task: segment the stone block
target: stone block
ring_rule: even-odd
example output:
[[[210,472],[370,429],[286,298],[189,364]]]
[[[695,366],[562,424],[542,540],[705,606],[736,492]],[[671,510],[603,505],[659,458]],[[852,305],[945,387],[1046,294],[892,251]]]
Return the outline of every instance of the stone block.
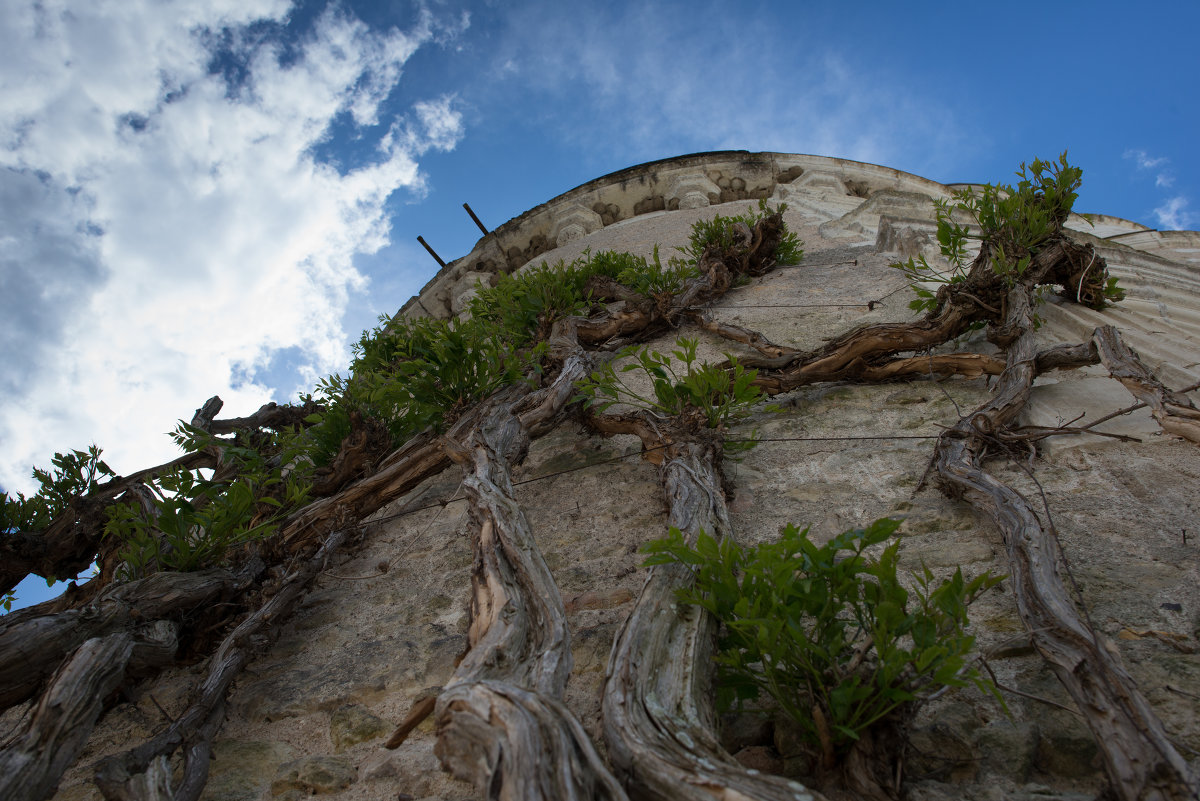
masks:
[[[203,797],[207,801],[257,801],[266,787],[269,779],[281,764],[291,760],[295,753],[290,746],[281,742],[230,740],[218,740],[214,744],[210,773]]]
[[[877,235],[881,216],[934,220],[934,208],[930,196],[918,193],[889,190],[876,191],[868,200],[854,199],[857,205],[839,218],[822,224],[819,229],[823,236],[832,237],[854,234],[865,234],[873,237]]]
[[[356,744],[380,738],[389,733],[394,727],[390,724],[361,705],[345,705],[336,710],[331,716],[330,729],[330,738],[334,745],[335,751],[339,753]]]
[[[1027,781],[1034,765],[1038,735],[1037,726],[1030,722],[1011,722],[1007,720],[1000,720],[993,724],[979,729],[975,738],[981,769],[986,773],[1005,776],[1017,782]]]
[[[319,795],[340,792],[356,781],[357,771],[353,764],[345,758],[330,756],[309,756],[281,765],[271,786],[271,795],[282,796],[296,790],[304,794]]]
[[[688,175],[679,177],[673,180],[668,191],[664,196],[668,202],[675,201],[677,208],[684,209],[703,208],[718,202],[721,196],[721,189],[704,175]]]
[[[842,196],[851,194],[843,181],[836,175],[828,172],[808,171],[791,181],[788,186],[792,190],[808,194]]]
[[[551,238],[556,242],[556,246],[561,247],[571,241],[578,239],[603,227],[603,218],[592,209],[576,204],[565,209],[557,216],[551,232]]]
[[[937,256],[940,252],[936,239],[937,226],[935,222],[927,220],[880,215],[876,240],[876,249],[881,252],[895,253],[903,259],[924,255],[928,258]]]

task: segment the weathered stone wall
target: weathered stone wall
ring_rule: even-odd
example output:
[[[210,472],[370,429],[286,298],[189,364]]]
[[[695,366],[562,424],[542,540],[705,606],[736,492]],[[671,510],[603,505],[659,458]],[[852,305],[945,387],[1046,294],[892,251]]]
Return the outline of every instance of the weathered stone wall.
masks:
[[[323,575],[279,641],[247,669],[232,693],[205,799],[225,801],[326,796],[332,799],[463,799],[477,796],[439,770],[429,721],[395,752],[380,745],[416,701],[439,691],[464,649],[471,554],[456,467],[379,513],[358,544]],[[588,183],[504,225],[432,281],[405,312],[450,314],[466,277],[519,268],[531,260],[571,259],[585,248],[649,251],[684,244],[691,222],[718,213],[741,213],[750,197],[769,196],[789,202],[786,219],[807,243],[805,260],[734,290],[717,304],[713,314],[782,342],[807,348],[856,324],[909,319],[909,292],[889,261],[920,251],[933,254],[930,199],[948,188],[885,168],[805,155],[718,153],[644,165]],[[1045,498],[1083,608],[1145,693],[1184,754],[1200,752],[1200,528],[1200,455],[1195,446],[1161,434],[1144,411],[1116,419],[1104,428],[1142,438],[1133,444],[1095,436],[1053,439],[1032,462],[995,462],[997,473],[1032,499]],[[781,411],[760,413],[732,435],[757,431],[763,442],[728,467],[733,525],[744,542],[770,540],[786,523],[808,525],[820,539],[884,516],[902,516],[902,568],[1006,572],[999,534],[964,505],[920,484],[936,434],[990,395],[986,379],[812,386],[777,398]],[[600,692],[610,645],[644,578],[638,546],[664,533],[664,508],[654,467],[640,459],[634,439],[600,438],[567,423],[534,444],[515,477],[521,504],[567,603],[575,662],[566,702],[600,744]],[[990,592],[972,611],[978,641],[1006,692],[1010,715],[972,689],[947,693],[913,722],[914,753],[905,773],[914,799],[1089,798],[1103,779],[1095,746],[1063,690],[1025,638],[1010,590]],[[1199,269],[1187,258],[1195,233],[1163,234],[1108,217],[1092,229],[1079,219],[1070,227],[1097,241],[1130,298],[1103,314],[1047,303],[1039,336],[1046,342],[1081,342],[1095,324],[1114,323],[1175,388],[1200,379]],[[114,706],[97,728],[80,765],[127,746],[181,711],[202,664],[181,668]],[[1044,424],[1109,413],[1133,402],[1101,369],[1047,375],[1036,386],[1027,419]],[[729,744],[749,766],[799,775],[806,770],[788,726],[731,719]],[[58,799],[97,798],[81,766],[67,775]],[[701,338],[701,354],[714,359],[730,344],[684,329]],[[990,351],[981,335],[965,346]],[[675,334],[652,345],[669,348]]]
[[[659,212],[702,208],[732,201],[776,197],[803,205],[813,198],[825,207],[852,209],[864,199],[884,189],[939,197],[947,192],[941,185],[894,169],[853,161],[816,156],[729,151],[691,155],[639,165],[590,181],[516,217],[481,238],[469,254],[449,264],[401,309],[404,315],[444,317],[458,314],[476,281],[491,285],[497,272],[512,272],[530,261],[543,259],[549,251],[608,226]]]

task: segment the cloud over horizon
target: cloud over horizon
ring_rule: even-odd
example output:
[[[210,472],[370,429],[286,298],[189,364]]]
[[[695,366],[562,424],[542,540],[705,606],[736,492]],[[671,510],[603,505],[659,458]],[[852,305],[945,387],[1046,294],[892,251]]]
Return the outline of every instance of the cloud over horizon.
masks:
[[[1154,208],[1152,213],[1159,228],[1165,230],[1180,230],[1189,229],[1200,223],[1200,218],[1195,213],[1187,211],[1188,199],[1184,194],[1164,198],[1162,204]],[[1152,157],[1143,149],[1128,149],[1123,158],[1133,160],[1139,172],[1153,172],[1155,176],[1155,187],[1159,189],[1170,189],[1175,183],[1175,175],[1168,167],[1170,159],[1163,157]]]
[[[343,317],[352,295],[364,291],[368,279],[353,264],[356,256],[375,252],[388,242],[387,197],[398,190],[423,191],[418,159],[430,149],[453,150],[463,134],[463,122],[450,97],[425,98],[399,114],[387,105],[409,57],[439,33],[430,15],[422,12],[409,30],[376,30],[342,11],[328,8],[300,33],[288,30],[290,4],[279,0],[173,3],[129,0],[68,8],[64,3],[6,4],[0,16],[0,198],[0,341],[9,362],[0,377],[0,487],[26,490],[30,465],[47,463],[51,452],[98,443],[117,472],[129,472],[172,452],[165,431],[216,392],[231,414],[247,413],[272,397],[261,376],[284,351],[297,361],[294,384],[344,367],[347,354]],[[335,127],[373,144],[369,157],[348,170],[315,156]]]

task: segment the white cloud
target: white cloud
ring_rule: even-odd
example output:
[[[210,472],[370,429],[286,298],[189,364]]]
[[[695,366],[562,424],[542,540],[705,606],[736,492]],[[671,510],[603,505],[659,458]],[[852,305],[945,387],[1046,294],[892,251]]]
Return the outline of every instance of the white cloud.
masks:
[[[31,463],[46,463],[51,452],[98,442],[120,473],[172,455],[164,433],[212,394],[220,393],[230,414],[247,413],[270,398],[270,388],[248,379],[283,348],[300,349],[309,377],[344,368],[347,355],[341,321],[350,293],[365,289],[365,278],[353,267],[355,255],[375,252],[389,240],[384,202],[394,190],[422,186],[416,158],[430,148],[453,149],[462,134],[462,122],[449,98],[417,103],[401,137],[388,136],[374,158],[345,172],[313,156],[340,119],[367,136],[380,120],[407,58],[433,35],[426,15],[409,32],[373,30],[343,13],[328,10],[285,58],[278,41],[242,35],[249,22],[285,22],[290,4],[277,0],[169,3],[123,0],[113,2],[4,4],[0,15],[0,201],[7,224],[0,236],[22,246],[1,261],[6,302],[33,310],[38,325],[0,319],[0,341],[25,344],[0,379],[0,485],[25,489]],[[244,80],[232,84],[207,70],[221,32],[245,67]]]
[[[1186,210],[1188,202],[1185,194],[1163,199],[1163,204],[1153,210],[1158,227],[1165,230],[1175,230],[1190,229],[1200,221],[1197,215]],[[1167,157],[1151,157],[1142,149],[1129,149],[1124,154],[1124,158],[1134,160],[1139,171],[1153,170],[1171,163]],[[1175,175],[1170,170],[1159,170],[1155,176],[1155,187],[1162,189],[1168,189],[1175,184]]]
[[[1166,164],[1169,160],[1164,157],[1150,157],[1144,150],[1136,149],[1129,149],[1124,154],[1124,158],[1133,159],[1139,169],[1151,170],[1159,166]]]
[[[453,98],[442,98],[437,101],[425,101],[416,103],[414,109],[422,129],[418,134],[418,148],[423,147],[419,143],[423,141],[425,147],[432,147],[445,150],[454,147],[461,135],[463,126],[461,114],[452,108]]]
[[[1152,171],[1169,164],[1170,160],[1165,157],[1150,157],[1146,151],[1138,149],[1128,149],[1124,154],[1124,158],[1133,160],[1139,171]],[[1167,188],[1174,184],[1174,175],[1168,170],[1159,170],[1155,176],[1155,186],[1161,188]]]
[[[431,149],[449,150],[455,147],[462,135],[463,127],[462,114],[453,108],[455,97],[443,97],[433,101],[420,101],[414,104],[413,113],[416,119],[402,119],[395,121],[381,141],[378,149],[384,152],[402,152],[420,156]]]
[[[1187,210],[1188,203],[1185,196],[1176,196],[1165,201],[1163,205],[1153,210],[1159,228],[1165,230],[1191,230],[1199,221],[1196,214]]]
[[[533,3],[520,5],[507,16],[507,34],[495,47],[493,77],[548,96],[544,103],[525,99],[532,119],[554,127],[555,135],[604,158],[661,157],[698,150],[729,148],[827,154],[883,163],[912,162],[912,153],[943,154],[966,143],[951,108],[938,99],[925,97],[885,75],[870,75],[831,49],[783,35],[771,15],[737,15],[736,33],[714,37],[711,21],[733,14],[728,6],[716,4],[666,4],[561,6]]]

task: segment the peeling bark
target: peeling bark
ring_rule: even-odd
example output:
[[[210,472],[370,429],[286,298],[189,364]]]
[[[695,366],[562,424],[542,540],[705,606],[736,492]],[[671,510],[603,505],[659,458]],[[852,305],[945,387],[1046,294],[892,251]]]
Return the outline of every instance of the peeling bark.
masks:
[[[508,388],[484,404],[485,412],[467,422],[460,421],[446,437],[452,457],[468,469],[464,483],[476,532],[468,653],[437,703],[438,739],[436,751],[445,768],[497,798],[623,798],[625,794],[603,765],[576,721],[558,702],[570,671],[569,639],[561,597],[514,497],[508,466],[523,459],[531,435],[547,430],[575,392],[574,382],[589,375],[590,366],[579,343],[611,345],[615,336],[644,336],[666,320],[681,315],[689,305],[723,295],[738,272],[766,272],[781,229],[781,220],[777,215],[742,233],[747,247],[730,267],[731,255],[708,250],[700,259],[701,275],[688,281],[671,307],[625,299],[625,308],[596,319],[564,321],[553,329],[549,344],[561,367],[551,386],[532,397],[521,387]],[[718,759],[724,763],[718,772],[727,787],[786,788],[786,793],[762,797],[797,798],[798,783],[757,781],[718,748],[708,720],[710,750],[697,755],[700,760]],[[564,768],[544,761],[547,753],[569,759]]]
[[[446,691],[439,700],[437,752],[445,767],[458,778],[475,783],[489,800],[522,801],[526,799],[627,799],[625,792],[608,771],[578,721],[559,700],[504,682],[484,679],[460,684]]]
[[[104,699],[122,682],[133,648],[133,639],[128,633],[121,632],[103,637],[90,639],[80,645],[54,676],[48,689],[34,709],[30,722],[17,742],[0,753],[0,797],[10,801],[40,801],[53,795],[63,772],[71,765],[82,750],[102,710]]]
[[[532,433],[553,425],[574,393],[574,382],[588,375],[591,363],[577,346],[570,348],[572,323],[567,320],[555,327],[555,344],[563,363],[552,385],[534,394],[524,385],[506,388],[483,405],[484,415],[457,424],[447,435],[451,455],[466,471],[463,486],[468,498],[474,534],[474,563],[467,653],[436,703],[437,755],[446,770],[480,788],[489,798],[521,800],[626,799],[625,793],[611,775],[578,721],[561,702],[571,668],[570,639],[562,597],[514,495],[509,466],[523,458]]]
[[[690,320],[703,330],[733,341],[746,345],[771,358],[787,357],[799,353],[796,349],[773,343],[760,333],[737,325],[716,320],[708,310],[695,309],[689,312]]]
[[[1143,365],[1135,352],[1124,344],[1115,328],[1110,326],[1095,329],[1092,341],[1098,351],[1100,360],[1114,378],[1121,382],[1133,396],[1150,408],[1153,416],[1163,430],[1200,444],[1200,412],[1185,395],[1167,389]]]
[[[161,573],[113,588],[94,604],[84,608],[68,610],[51,615],[21,616],[11,615],[0,618],[0,707],[8,707],[31,696],[48,676],[56,670],[66,655],[88,640],[135,628],[140,622],[153,622],[208,603],[216,598],[246,586],[250,576],[239,576],[222,568],[192,573]]]
[[[741,360],[745,367],[761,368],[756,384],[772,395],[819,381],[841,380],[863,373],[897,353],[923,351],[951,340],[966,332],[972,323],[983,321],[997,323],[1003,318],[996,308],[1003,306],[1005,289],[1002,277],[993,270],[991,249],[985,243],[962,283],[942,286],[938,293],[938,305],[921,320],[913,323],[882,323],[862,326],[835,338],[816,350],[787,354],[773,358],[752,357]],[[1069,283],[1075,264],[1094,258],[1097,265],[1091,274],[1098,278],[1106,274],[1106,265],[1089,246],[1080,245],[1060,235],[1046,243],[1032,258],[1025,274],[1028,285]]]
[[[335,495],[314,501],[293,515],[281,525],[279,541],[293,550],[310,539],[325,525],[344,518],[364,518],[411,490],[428,477],[438,474],[451,464],[441,443],[431,433],[425,432],[416,436],[385,459],[376,472],[350,485]]]
[[[1129,675],[1103,645],[1100,636],[1079,615],[1058,574],[1060,556],[1052,533],[1044,528],[1028,500],[983,469],[979,463],[991,434],[1010,424],[1025,405],[1036,373],[1036,354],[1028,289],[1019,287],[1009,294],[1007,319],[1020,333],[1008,347],[1007,364],[992,400],[964,418],[940,437],[934,454],[937,472],[949,494],[962,497],[996,524],[1004,538],[1010,562],[1010,575],[1021,618],[1030,632],[1033,643],[1075,701],[1097,741],[1113,791],[1124,801],[1152,801],[1197,798],[1197,787],[1187,765],[1168,740],[1161,724]],[[1102,350],[1115,340],[1097,336]]]
[[[692,573],[682,565],[659,565],[651,569],[633,610],[617,635],[607,668],[603,704],[605,733],[610,758],[636,799],[713,801],[717,799],[820,799],[797,781],[750,773],[719,746],[711,701],[712,671],[716,626],[711,616],[696,607],[677,604],[674,591],[692,582]],[[668,525],[678,527],[692,543],[701,529],[720,540],[733,535],[719,475],[720,441],[713,437],[707,441],[677,442],[669,446],[659,473],[670,508]]]
[[[339,548],[347,537],[348,529],[340,528],[328,534],[317,553],[289,572],[278,591],[270,600],[244,620],[226,637],[210,660],[208,674],[198,689],[197,698],[187,710],[167,728],[145,743],[130,750],[103,760],[97,768],[96,782],[105,798],[111,801],[146,801],[148,788],[159,788],[165,782],[159,774],[164,758],[182,747],[184,757],[183,776],[180,784],[171,794],[152,796],[156,798],[172,798],[176,801],[196,801],[207,780],[212,741],[223,722],[226,693],[249,659],[274,641],[280,626],[304,594],[312,580],[325,566],[330,555]]]
[[[338,452],[328,466],[317,470],[311,493],[319,497],[334,494],[352,480],[370,472],[372,465],[391,450],[391,436],[382,422],[374,419],[364,419],[358,412],[351,412],[349,416],[352,429],[351,434],[344,439]]]

